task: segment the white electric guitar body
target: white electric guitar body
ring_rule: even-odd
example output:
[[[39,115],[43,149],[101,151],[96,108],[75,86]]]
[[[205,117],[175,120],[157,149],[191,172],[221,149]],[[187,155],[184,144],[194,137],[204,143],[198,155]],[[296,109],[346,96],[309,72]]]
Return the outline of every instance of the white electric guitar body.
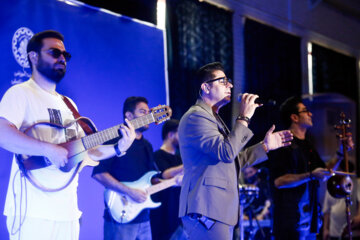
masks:
[[[147,198],[145,202],[139,203],[135,201],[130,197],[128,195],[119,193],[109,189],[106,189],[104,193],[105,202],[110,211],[111,215],[113,219],[120,223],[127,223],[135,219],[142,210],[148,208],[157,208],[162,204],[159,202],[157,203],[153,202],[150,196],[155,193],[175,185],[179,182],[179,178],[182,178],[182,176],[178,176],[167,180],[164,180],[157,184],[153,185],[151,184],[151,180],[156,173],[158,172],[154,171],[149,171],[139,179],[133,182],[121,182],[125,185],[129,187],[142,190],[147,193]]]

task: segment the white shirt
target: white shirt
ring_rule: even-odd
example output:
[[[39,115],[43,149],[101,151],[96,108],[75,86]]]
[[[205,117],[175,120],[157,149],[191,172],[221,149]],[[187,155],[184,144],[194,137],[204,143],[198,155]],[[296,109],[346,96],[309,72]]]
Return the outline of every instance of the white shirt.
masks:
[[[345,212],[346,207],[345,198],[335,198],[330,195],[327,190],[324,201],[323,212],[326,213],[330,213],[330,218],[329,233],[331,237],[340,237],[344,228],[345,228],[347,224],[346,217],[346,210]],[[360,188],[359,179],[353,179],[353,189],[351,195],[351,200],[353,203],[350,208],[351,212],[351,217],[354,217],[357,213],[359,207],[360,197]],[[353,231],[353,236],[360,236],[360,231]]]
[[[21,217],[27,216],[60,221],[69,221],[79,219],[82,213],[78,210],[77,199],[78,173],[69,186],[62,190],[57,192],[45,192],[33,186],[25,177],[21,177],[18,166],[14,156],[12,165],[10,179],[6,199],[4,211],[4,215],[9,216],[20,216],[20,203],[21,205]],[[0,103],[0,117],[5,118],[16,126],[20,131],[24,131],[35,123],[42,122],[50,122],[65,125],[75,119],[73,115],[61,98],[59,94],[54,95],[42,89],[34,80],[30,80],[12,87],[5,93]],[[68,129],[57,129],[47,126],[42,126],[31,129],[30,134],[34,137],[40,140],[55,143],[61,143],[72,137],[81,136],[82,130],[75,124]],[[52,165],[45,168],[31,171],[35,178],[46,187],[53,188],[63,186],[72,175],[74,169],[66,174]],[[19,200],[22,195],[22,201]]]

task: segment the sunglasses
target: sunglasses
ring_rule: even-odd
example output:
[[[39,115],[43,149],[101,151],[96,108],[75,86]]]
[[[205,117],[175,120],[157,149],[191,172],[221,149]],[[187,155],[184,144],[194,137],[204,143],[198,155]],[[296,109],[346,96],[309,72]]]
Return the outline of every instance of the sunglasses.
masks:
[[[66,51],[62,51],[58,49],[54,48],[51,48],[45,51],[54,58],[59,58],[62,54],[67,62],[68,61],[71,59],[71,55],[70,53]]]

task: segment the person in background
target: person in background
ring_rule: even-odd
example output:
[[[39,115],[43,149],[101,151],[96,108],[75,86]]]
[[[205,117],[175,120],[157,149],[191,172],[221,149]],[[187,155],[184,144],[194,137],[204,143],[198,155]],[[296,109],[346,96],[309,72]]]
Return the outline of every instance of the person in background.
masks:
[[[287,240],[291,239],[306,240],[315,239],[321,225],[321,209],[318,196],[319,181],[325,181],[331,174],[329,170],[325,168],[325,164],[312,144],[306,137],[306,132],[313,125],[312,120],[312,114],[299,97],[289,97],[281,106],[280,109],[284,123],[292,133],[294,138],[290,146],[276,150],[270,154],[270,159],[269,163],[270,171],[270,181],[273,187],[273,234],[276,240]]]
[[[94,168],[92,176],[105,187],[131,199],[136,203],[143,203],[147,200],[149,196],[144,187],[137,185],[137,187],[129,186],[122,182],[133,182],[138,180],[143,176],[150,171],[159,171],[154,161],[153,152],[153,148],[150,142],[145,139],[143,133],[150,128],[148,124],[135,130],[136,137],[132,145],[127,151],[125,156],[121,158],[115,157],[100,162],[99,166]],[[127,223],[119,223],[112,217],[110,208],[106,206],[104,212],[104,240],[118,240],[122,239],[133,240],[148,240],[152,239],[150,220],[150,211],[148,207],[144,209],[131,221]],[[148,100],[143,97],[132,96],[127,98],[124,103],[123,110],[123,116],[131,121],[149,114],[150,110],[148,106]],[[169,172],[160,174],[152,179],[158,181],[158,178],[168,178],[173,173]]]
[[[167,240],[184,239],[183,230],[180,219],[178,216],[179,204],[180,188],[178,184],[178,187],[172,187],[164,190],[156,194],[152,199],[163,203],[159,208],[151,210],[151,222],[154,239],[161,240]],[[162,137],[163,143],[159,150],[157,150],[154,154],[155,161],[160,171],[162,171],[166,178],[170,178],[177,177],[179,181],[178,183],[181,184],[181,180],[183,173],[183,166],[181,158],[178,151],[179,145],[178,130],[179,120],[171,119],[164,123],[162,130]]]
[[[245,219],[248,220],[249,214],[253,214],[251,215],[258,220],[270,219],[271,196],[268,175],[268,169],[264,167],[262,168],[258,168],[254,166],[248,166],[242,170],[245,184],[253,185],[259,188],[259,195],[251,203],[248,207],[244,209]]]
[[[136,202],[141,203],[146,200],[147,196],[146,192],[142,189],[130,187],[121,182],[132,182],[140,179],[143,175],[149,171],[157,169],[154,163],[153,154],[153,149],[151,143],[145,139],[143,134],[150,126],[146,125],[136,130],[136,138],[124,157],[121,158],[115,157],[102,161],[98,166],[93,169],[92,177],[105,187],[128,196]],[[122,239],[135,240],[151,240],[150,215],[150,210],[146,209],[142,210],[137,217],[128,223],[120,223],[114,220],[108,207],[106,205],[104,212],[104,240],[118,240]],[[123,117],[132,120],[149,114],[148,100],[143,97],[132,96],[126,99],[123,106]]]
[[[323,229],[323,240],[350,239],[344,233],[348,230],[347,226],[346,213],[346,205],[345,198],[335,198],[330,195],[329,191],[326,191],[324,200],[323,209],[324,220]],[[351,177],[353,185],[353,187],[350,198],[352,203],[350,207],[351,218],[352,232],[352,240],[360,240],[360,229],[355,227],[360,225],[360,188],[359,179],[355,177]],[[338,170],[341,171],[345,171],[345,162],[341,159]],[[353,173],[355,169],[353,163],[349,161],[349,172]],[[328,165],[333,165],[331,160]],[[341,156],[341,151],[337,153]],[[348,145],[353,147],[353,144]]]

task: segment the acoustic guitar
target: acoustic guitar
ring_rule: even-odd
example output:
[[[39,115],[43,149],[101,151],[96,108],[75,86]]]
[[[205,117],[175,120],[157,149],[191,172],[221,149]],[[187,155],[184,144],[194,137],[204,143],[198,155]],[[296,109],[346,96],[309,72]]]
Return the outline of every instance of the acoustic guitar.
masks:
[[[62,186],[54,188],[47,188],[33,176],[32,171],[50,166],[52,164],[45,156],[31,156],[20,154],[15,155],[20,169],[30,182],[36,187],[44,191],[52,192],[61,190],[68,186],[74,178],[76,174],[81,171],[84,166],[97,166],[100,162],[92,160],[88,155],[87,152],[97,146],[104,144],[104,143],[116,138],[121,137],[119,130],[121,124],[109,128],[77,139],[58,144],[68,150],[68,161],[65,166],[58,168],[63,172],[68,172],[73,171],[73,173],[68,181]],[[172,112],[171,107],[160,105],[151,109],[149,114],[137,118],[130,121],[136,130],[137,129],[154,122],[158,124],[171,118]],[[81,117],[64,126],[45,122],[40,122],[33,125],[24,131],[25,134],[30,135],[31,130],[40,126],[54,128],[60,130],[68,129],[79,121],[86,122],[90,127],[96,131],[96,129],[92,123],[88,118]]]

